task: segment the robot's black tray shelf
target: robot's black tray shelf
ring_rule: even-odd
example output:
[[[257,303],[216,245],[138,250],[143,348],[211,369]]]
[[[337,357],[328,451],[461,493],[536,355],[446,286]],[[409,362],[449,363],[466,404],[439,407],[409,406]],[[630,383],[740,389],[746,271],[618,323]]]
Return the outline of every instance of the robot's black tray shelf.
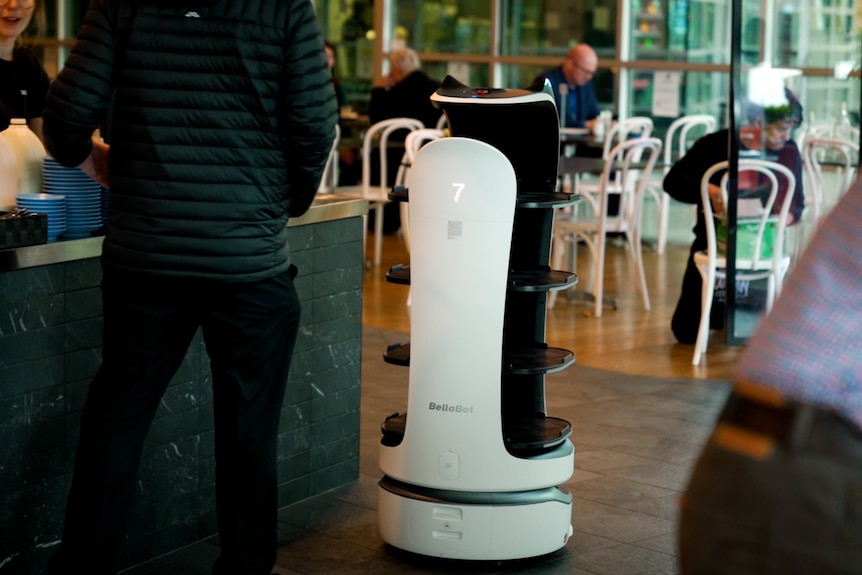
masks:
[[[575,204],[581,200],[581,196],[577,194],[571,194],[559,192],[538,193],[524,192],[520,192],[517,196],[516,205],[520,208],[557,208],[570,206]],[[394,186],[388,194],[388,199],[393,202],[409,202],[409,189],[404,186]]]
[[[517,194],[516,206],[519,208],[558,208],[570,206],[575,204],[581,200],[581,196],[577,194],[570,194],[558,192],[542,193],[522,193]]]
[[[399,264],[390,268],[385,277],[387,282],[404,285],[410,285],[410,266]]]
[[[503,421],[503,439],[508,451],[514,454],[523,456],[540,454],[555,448],[571,436],[572,428],[569,422],[562,419],[540,415],[530,417],[520,417],[516,419]],[[396,413],[386,418],[381,427],[383,436],[381,442],[385,445],[390,447],[399,445],[403,439],[406,428],[407,413]]]
[[[504,372],[521,375],[536,375],[561,371],[574,363],[575,359],[574,353],[567,349],[547,347],[507,349],[504,353]]]
[[[393,202],[404,202],[409,201],[409,190],[404,186],[399,185],[392,188],[388,194],[388,199]]]
[[[568,421],[559,418],[540,416],[518,418],[514,420],[503,420],[503,438],[508,450],[512,452],[542,452],[554,448],[568,438],[572,432],[572,428]]]
[[[570,288],[578,283],[578,276],[573,272],[543,269],[538,270],[519,270],[511,271],[508,278],[509,287],[510,291],[531,292],[542,292],[562,290]],[[390,268],[386,275],[387,282],[404,285],[410,285],[410,267],[399,264]]]
[[[513,291],[531,292],[534,291],[553,291],[566,289],[578,284],[578,276],[572,272],[542,269],[544,270],[518,270],[510,271],[508,278],[509,285],[509,289]]]
[[[522,348],[505,350],[503,360],[503,369],[506,373],[522,375],[537,375],[561,371],[574,363],[575,359],[573,352],[560,348],[538,347],[540,348]],[[384,355],[384,360],[388,363],[401,366],[410,366],[410,343],[397,343],[389,346]]]

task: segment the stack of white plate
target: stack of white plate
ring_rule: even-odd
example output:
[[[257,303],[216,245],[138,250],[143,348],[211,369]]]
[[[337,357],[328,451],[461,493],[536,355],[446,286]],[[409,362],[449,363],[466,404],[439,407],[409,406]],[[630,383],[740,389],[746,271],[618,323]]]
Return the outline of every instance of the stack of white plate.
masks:
[[[47,214],[48,219],[47,224],[47,229],[48,241],[52,242],[57,240],[58,236],[64,233],[66,228],[66,224],[65,197],[61,195],[32,193],[30,194],[18,194],[16,197],[16,206],[20,209],[26,209],[31,212],[42,213]]]
[[[91,179],[78,168],[65,168],[52,158],[45,156],[43,167],[43,193],[66,196],[66,229],[62,235],[63,239],[77,239],[89,237],[93,231],[102,226],[101,186]]]

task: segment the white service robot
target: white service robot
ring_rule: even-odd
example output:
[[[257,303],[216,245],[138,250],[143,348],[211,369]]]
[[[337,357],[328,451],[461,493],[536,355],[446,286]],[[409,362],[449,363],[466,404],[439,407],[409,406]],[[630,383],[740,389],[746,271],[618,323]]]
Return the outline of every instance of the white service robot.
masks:
[[[544,375],[572,364],[572,352],[548,347],[543,341],[547,292],[574,285],[575,275],[548,269],[553,209],[575,202],[570,195],[555,193],[559,140],[555,106],[548,90],[472,89],[448,78],[431,99],[447,113],[453,136],[434,140],[420,150],[408,174],[409,222],[412,235],[409,274],[412,301],[410,343],[390,348],[387,361],[409,365],[408,409],[385,420],[378,463],[385,476],[379,483],[379,525],[383,540],[396,547],[422,555],[467,560],[510,560],[543,555],[563,548],[571,534],[572,496],[559,486],[573,475],[575,449],[569,438],[571,425],[545,413]]]

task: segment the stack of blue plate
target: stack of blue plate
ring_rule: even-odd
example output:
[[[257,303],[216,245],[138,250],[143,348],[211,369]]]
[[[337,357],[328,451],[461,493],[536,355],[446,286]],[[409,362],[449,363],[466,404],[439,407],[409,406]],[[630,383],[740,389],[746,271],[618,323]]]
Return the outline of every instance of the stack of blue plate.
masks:
[[[91,232],[102,226],[101,186],[91,179],[78,168],[65,168],[52,158],[45,156],[43,167],[43,193],[66,196],[66,229],[62,235],[63,239],[76,239],[90,237]]]
[[[20,209],[26,209],[31,212],[42,213],[47,214],[47,233],[49,242],[56,241],[59,235],[64,233],[66,227],[65,196],[50,194],[40,193],[42,194],[18,194],[16,197],[16,207]]]
[[[109,195],[110,191],[109,188],[101,187],[101,198],[102,216],[102,220],[103,224],[107,224],[108,220],[108,215]]]

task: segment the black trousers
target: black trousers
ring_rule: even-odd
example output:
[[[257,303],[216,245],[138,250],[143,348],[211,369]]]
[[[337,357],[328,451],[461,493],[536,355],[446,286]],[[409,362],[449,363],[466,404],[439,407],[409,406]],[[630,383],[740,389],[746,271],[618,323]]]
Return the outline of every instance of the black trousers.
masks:
[[[702,291],[703,283],[702,278],[694,262],[693,253],[702,249],[695,245],[690,252],[685,272],[683,277],[680,295],[671,322],[671,327],[677,341],[684,344],[692,344],[696,342],[702,310]],[[710,329],[722,329],[724,325],[724,304],[713,301],[710,316]]]
[[[289,272],[261,282],[229,283],[209,280],[142,276],[105,267],[102,282],[104,321],[103,363],[91,383],[81,417],[80,434],[66,511],[62,541],[50,565],[48,573],[115,574],[135,490],[138,468],[145,437],[167,386],[183,360],[192,338],[200,326],[211,363],[215,438],[217,522],[222,550],[212,570],[215,575],[269,575],[275,559],[277,519],[276,449],[280,414],[300,316],[300,304]]]

